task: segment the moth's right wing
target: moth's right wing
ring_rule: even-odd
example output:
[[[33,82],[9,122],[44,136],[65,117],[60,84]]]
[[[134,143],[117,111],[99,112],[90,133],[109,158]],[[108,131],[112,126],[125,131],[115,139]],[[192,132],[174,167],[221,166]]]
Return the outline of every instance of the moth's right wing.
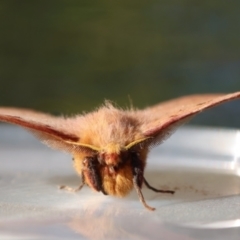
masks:
[[[79,137],[74,132],[74,127],[71,123],[71,119],[66,119],[63,117],[56,117],[52,115],[27,109],[6,107],[0,107],[0,121],[1,121],[13,124],[18,125],[30,131],[45,143],[51,147],[62,150],[69,151],[76,150],[77,146],[70,144],[72,143],[76,143],[79,141]]]

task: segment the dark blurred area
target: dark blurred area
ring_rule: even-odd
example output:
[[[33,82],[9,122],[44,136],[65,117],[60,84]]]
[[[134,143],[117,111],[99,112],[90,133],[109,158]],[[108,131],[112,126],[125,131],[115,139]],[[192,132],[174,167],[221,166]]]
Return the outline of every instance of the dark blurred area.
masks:
[[[141,108],[177,96],[195,93],[220,92],[231,92],[240,90],[240,1],[207,0],[199,1],[177,0],[160,1],[154,0],[131,1],[89,0],[74,1],[60,0],[43,0],[39,1],[25,0],[0,0],[0,105],[34,108],[39,110],[57,113],[78,113],[91,110],[98,106],[106,99],[110,99],[122,107],[130,106],[131,101],[135,107]],[[220,126],[240,127],[240,100],[212,109],[194,119],[192,123]]]

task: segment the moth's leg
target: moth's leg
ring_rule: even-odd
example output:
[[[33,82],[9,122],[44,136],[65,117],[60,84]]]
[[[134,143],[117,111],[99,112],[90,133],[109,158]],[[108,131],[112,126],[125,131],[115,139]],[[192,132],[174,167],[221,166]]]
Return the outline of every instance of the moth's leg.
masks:
[[[138,175],[135,175],[133,178],[133,184],[136,191],[140,200],[146,209],[147,208],[149,210],[153,211],[156,209],[154,208],[149,206],[146,202],[142,193],[141,189],[137,183],[138,182],[137,177],[138,179]]]
[[[59,189],[61,189],[71,192],[75,192],[80,191],[85,184],[86,183],[82,183],[76,188],[75,188],[64,185],[59,186]]]
[[[82,181],[80,185],[76,188],[74,188],[64,185],[59,186],[59,189],[61,189],[71,192],[75,192],[80,191],[85,184],[84,177],[84,175],[82,175]]]
[[[142,184],[144,178],[143,177],[143,167],[144,167],[142,162],[139,158],[138,154],[134,152],[131,155],[131,160],[133,175],[133,182],[134,188],[135,188],[137,193],[140,200],[146,209],[153,211],[156,209],[154,208],[149,206],[146,202],[143,195],[141,190]]]
[[[151,190],[156,192],[167,193],[174,194],[175,191],[169,190],[165,190],[157,189],[151,186],[143,176],[143,179],[144,183],[147,187],[147,188],[151,189]]]
[[[97,191],[101,191],[104,195],[107,195],[103,187],[103,185],[100,172],[99,170],[100,164],[96,156],[92,156],[94,157],[86,157],[83,162],[84,169],[83,170],[83,175],[85,178],[88,185],[92,188]]]

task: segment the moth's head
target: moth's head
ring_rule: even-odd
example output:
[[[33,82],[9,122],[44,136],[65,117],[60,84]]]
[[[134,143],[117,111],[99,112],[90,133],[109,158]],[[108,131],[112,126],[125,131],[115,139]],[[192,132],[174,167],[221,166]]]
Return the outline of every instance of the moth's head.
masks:
[[[124,152],[124,147],[117,143],[108,143],[104,148],[99,151],[98,156],[99,161],[104,164],[109,165],[115,166],[122,162],[122,152]]]
[[[149,142],[150,138],[142,138],[129,143],[125,145],[115,142],[111,142],[100,148],[92,145],[80,143],[74,143],[74,145],[77,145],[81,152],[81,148],[88,156],[96,156],[100,164],[104,165],[113,166],[117,166],[125,161],[128,157],[129,153],[134,152],[138,153],[142,160],[145,161],[148,151]]]
[[[124,146],[118,143],[114,143],[114,142],[108,144],[101,149],[98,156],[99,161],[109,166],[117,166],[125,161],[126,158],[128,158],[129,152],[135,151],[139,153],[139,154],[145,152],[144,156],[147,153],[148,149],[145,143],[148,139],[147,138],[143,138],[132,142]],[[145,156],[144,159],[143,159],[145,162]]]
[[[101,191],[106,194],[117,196],[124,196],[130,192],[133,186],[133,172],[134,168],[139,167],[143,172],[148,152],[150,138],[143,138],[132,142],[125,145],[121,145],[120,143],[112,142],[107,144],[101,148],[85,144],[79,144],[80,150],[74,157],[74,165],[78,173],[84,176],[84,180],[86,184],[97,191]],[[139,162],[138,162],[136,166],[136,155]],[[139,182],[140,186],[143,182]]]

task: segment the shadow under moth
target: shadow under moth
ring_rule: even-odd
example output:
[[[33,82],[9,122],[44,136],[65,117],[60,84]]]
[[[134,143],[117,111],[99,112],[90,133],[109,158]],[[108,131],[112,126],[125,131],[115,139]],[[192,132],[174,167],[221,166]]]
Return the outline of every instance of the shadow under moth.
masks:
[[[111,103],[107,102],[95,111],[86,114],[78,115],[71,117],[59,117],[31,110],[18,108],[4,107],[0,107],[0,121],[6,122],[18,125],[29,130],[47,145],[53,148],[66,151],[73,155],[74,168],[81,177],[81,183],[77,189],[66,186],[59,187],[71,191],[79,191],[85,184],[91,188],[106,195],[110,195],[120,197],[125,197],[134,187],[140,200],[145,207],[150,210],[156,210],[147,204],[141,190],[144,183],[150,189],[157,192],[174,194],[174,191],[157,189],[151,186],[144,177],[144,171],[146,164],[147,155],[151,147],[159,144],[170,135],[173,130],[202,111],[230,100],[240,98],[240,92],[228,94],[202,94],[185,96],[164,102],[142,110],[130,109],[124,110],[114,107]]]

